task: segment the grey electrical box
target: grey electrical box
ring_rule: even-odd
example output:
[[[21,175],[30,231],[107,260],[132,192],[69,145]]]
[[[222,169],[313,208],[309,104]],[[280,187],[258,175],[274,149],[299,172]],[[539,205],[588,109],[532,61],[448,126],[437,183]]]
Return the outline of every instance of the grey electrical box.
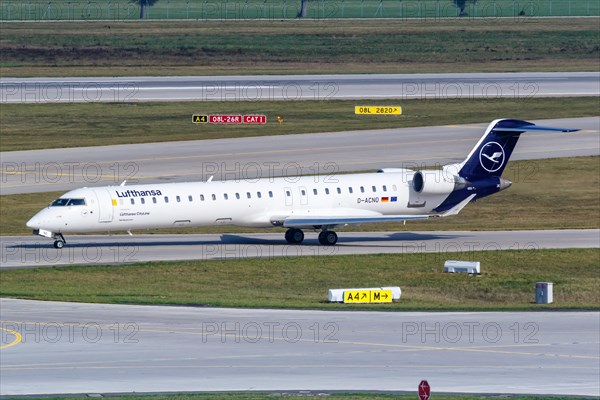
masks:
[[[536,282],[536,304],[549,304],[553,303],[553,282]]]

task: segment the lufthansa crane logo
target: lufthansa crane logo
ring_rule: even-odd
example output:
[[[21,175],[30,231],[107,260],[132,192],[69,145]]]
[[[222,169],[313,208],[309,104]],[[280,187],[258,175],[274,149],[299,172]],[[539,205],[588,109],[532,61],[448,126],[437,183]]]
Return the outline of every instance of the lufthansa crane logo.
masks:
[[[496,172],[503,166],[505,158],[505,154],[503,148],[499,143],[495,142],[489,142],[484,145],[480,151],[479,157],[481,166],[488,172]]]

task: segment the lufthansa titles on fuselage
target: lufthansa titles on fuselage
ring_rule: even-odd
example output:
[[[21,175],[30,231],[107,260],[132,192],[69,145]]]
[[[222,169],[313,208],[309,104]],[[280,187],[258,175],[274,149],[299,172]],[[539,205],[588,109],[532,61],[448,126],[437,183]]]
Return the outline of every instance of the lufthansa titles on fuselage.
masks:
[[[115,190],[117,197],[122,198],[132,197],[151,196],[161,196],[162,194],[160,190],[141,190],[141,191],[129,189],[130,190],[123,191]]]

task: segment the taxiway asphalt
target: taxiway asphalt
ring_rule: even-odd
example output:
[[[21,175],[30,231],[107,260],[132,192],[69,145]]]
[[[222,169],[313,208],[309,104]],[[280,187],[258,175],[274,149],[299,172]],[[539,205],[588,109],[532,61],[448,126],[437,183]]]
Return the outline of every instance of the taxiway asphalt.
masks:
[[[405,254],[425,252],[440,252],[440,259],[447,257],[456,258],[477,251],[516,250],[562,248],[600,248],[600,229],[582,230],[493,231],[372,232],[349,232],[339,231],[339,243],[334,246],[319,246],[316,233],[307,232],[303,245],[291,245],[286,243],[282,233],[236,234],[209,234],[113,235],[66,236],[67,244],[61,251],[52,247],[52,240],[35,236],[0,236],[2,260],[0,269],[9,269],[47,267],[61,265],[95,265],[129,263],[153,261],[202,260],[212,259],[231,260],[242,258],[268,258],[290,256],[301,256],[363,254]]]
[[[205,181],[214,175],[214,181],[225,180],[253,181],[258,177],[310,175],[318,174],[327,176],[343,171],[372,170],[387,167],[417,168],[462,161],[484,133],[488,123],[476,124],[292,135],[123,145],[6,152],[0,153],[2,161],[0,195],[11,194],[66,190],[82,187],[118,185],[127,180],[128,184],[141,183],[161,183],[191,181]],[[588,117],[532,121],[541,125],[582,129],[573,133],[530,133],[522,135],[511,158],[515,160],[600,155],[600,117]]]
[[[208,391],[333,391],[382,391],[415,393],[419,381],[427,378],[434,393],[447,392],[474,393],[600,396],[600,353],[599,338],[600,316],[599,312],[448,312],[372,312],[272,310],[88,304],[1,299],[1,336],[0,395],[81,393],[79,394]],[[19,342],[15,332],[22,334]]]
[[[516,73],[457,73],[435,74],[380,74],[324,75],[222,76],[90,78],[4,78],[0,80],[0,102],[13,103],[108,102],[167,101],[262,101],[285,100],[380,99],[400,99],[449,98],[470,99],[551,97],[596,96],[600,93],[600,72],[520,72]]]

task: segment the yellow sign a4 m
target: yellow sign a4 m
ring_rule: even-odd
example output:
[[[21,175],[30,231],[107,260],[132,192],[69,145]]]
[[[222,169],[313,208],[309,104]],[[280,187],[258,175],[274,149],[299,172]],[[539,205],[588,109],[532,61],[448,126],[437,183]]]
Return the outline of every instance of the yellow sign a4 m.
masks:
[[[344,303],[388,303],[392,302],[392,290],[348,290],[344,292]]]

